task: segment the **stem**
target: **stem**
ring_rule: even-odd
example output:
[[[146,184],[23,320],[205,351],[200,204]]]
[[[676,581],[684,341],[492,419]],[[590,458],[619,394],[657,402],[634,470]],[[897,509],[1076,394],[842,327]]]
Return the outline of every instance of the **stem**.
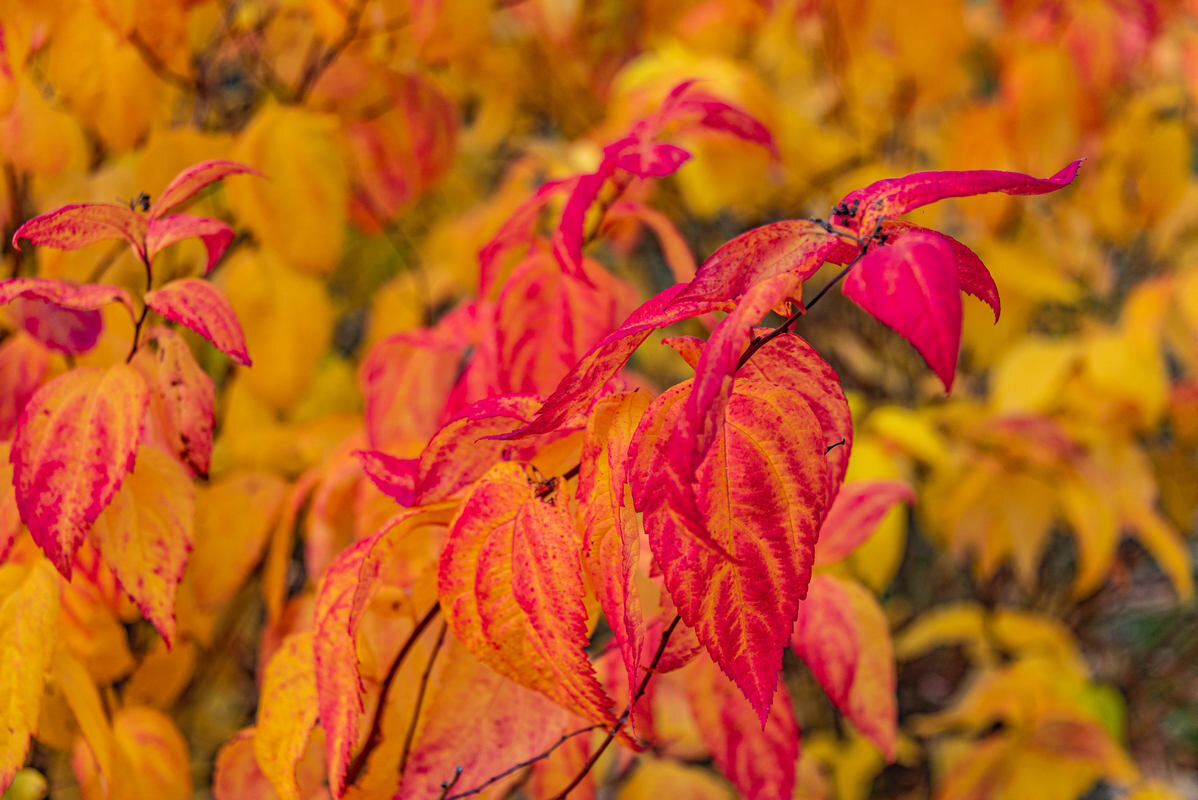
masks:
[[[496,782],[551,755],[554,750],[570,739],[585,733],[602,729],[602,725],[594,724],[562,735],[559,740],[542,752],[524,761],[518,763],[500,773],[496,774],[472,789],[447,797],[442,794],[442,800],[458,800],[479,793]],[[443,788],[451,789],[457,779],[456,775],[453,780],[442,784]]]
[[[128,42],[132,45],[148,68],[163,81],[173,85],[185,91],[198,92],[199,87],[196,82],[171,70],[161,58],[153,50],[137,31],[133,31],[128,38]]]
[[[149,307],[143,298],[143,307],[140,315],[135,323],[132,341],[131,348],[126,358],[126,363],[130,363],[137,351],[139,346],[140,331],[148,315]],[[141,257],[145,269],[146,279],[146,292],[148,293],[152,287],[152,273],[151,264],[148,255],[143,253]]]
[[[825,296],[833,287],[841,281],[856,264],[860,262],[868,251],[868,241],[856,256],[830,281],[820,289],[811,301],[798,309],[770,332],[754,339],[739,360],[736,369],[743,367],[758,350],[770,341],[789,330],[794,323]]]
[[[568,794],[583,780],[629,718],[632,707],[639,701],[646,691],[648,684],[665,652],[669,639],[681,620],[680,614],[676,616],[664,633],[653,660],[638,688],[625,711],[610,730],[604,740],[579,771],[575,778],[550,800],[564,800]]]
[[[432,669],[443,644],[447,630],[447,623],[443,622],[438,636],[420,679],[418,691],[410,723],[405,738],[399,765],[399,774],[402,775],[406,767],[422,707]]]
[[[383,682],[378,704],[375,708],[369,734],[364,745],[351,762],[346,772],[346,784],[351,785],[356,782],[364,767],[369,754],[374,750],[381,738],[381,721],[389,692],[403,662],[422,633],[436,617],[440,610],[439,605],[434,605],[417,623],[413,631],[400,649]]]

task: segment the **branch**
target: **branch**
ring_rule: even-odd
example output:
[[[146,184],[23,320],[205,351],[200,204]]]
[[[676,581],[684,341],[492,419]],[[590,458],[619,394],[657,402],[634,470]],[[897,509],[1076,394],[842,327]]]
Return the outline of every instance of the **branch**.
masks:
[[[198,92],[197,82],[172,70],[158,55],[141,36],[135,29],[128,37],[128,42],[132,45],[148,68],[160,79],[185,91]]]
[[[402,777],[408,760],[432,669],[443,644],[447,630],[447,623],[443,622],[437,638],[420,679],[417,695],[407,733],[405,738],[399,763],[399,773]]]
[[[503,771],[489,778],[485,781],[472,789],[446,797],[448,790],[452,789],[461,773],[462,768],[458,767],[454,778],[442,784],[442,788],[446,790],[442,795],[442,800],[456,800],[477,794],[493,784],[514,773],[548,757],[554,750],[573,737],[604,728],[599,724],[594,724],[562,735],[559,740],[542,752]]]
[[[861,261],[868,251],[869,241],[867,240],[853,260],[846,265],[835,277],[820,289],[811,302],[803,305],[770,332],[754,339],[739,360],[737,366],[738,370],[746,364],[754,354],[766,344],[783,333],[788,331],[794,323],[825,296],[830,290],[843,279],[854,266]]]
[[[366,7],[366,0],[359,0],[347,16],[345,27],[340,37],[326,50],[315,57],[310,59],[293,94],[293,103],[301,104],[321,76],[341,54],[356,38],[360,21]]]
[[[370,754],[381,740],[381,721],[389,692],[403,662],[419,637],[440,612],[439,604],[433,606],[417,623],[413,631],[400,649],[383,682],[379,700],[374,712],[369,734],[364,745],[351,762],[347,769],[346,778],[347,785],[352,785],[359,777]]]

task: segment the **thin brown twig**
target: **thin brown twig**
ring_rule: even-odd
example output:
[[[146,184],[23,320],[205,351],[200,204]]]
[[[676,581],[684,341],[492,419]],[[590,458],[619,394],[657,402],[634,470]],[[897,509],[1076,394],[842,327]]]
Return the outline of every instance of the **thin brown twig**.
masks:
[[[366,0],[359,0],[348,14],[342,35],[325,50],[307,60],[307,65],[293,94],[293,102],[297,104],[302,103],[321,76],[341,54],[356,38],[360,21],[366,6]]]
[[[137,352],[139,345],[140,332],[147,318],[149,310],[149,306],[143,297],[143,307],[140,315],[135,323],[131,347],[126,359],[126,363],[131,362]],[[148,293],[152,288],[152,272],[151,263],[148,254],[142,253],[141,258],[145,269],[146,281],[146,286],[145,291]]]
[[[346,771],[346,784],[351,785],[356,782],[362,771],[370,754],[381,740],[381,725],[383,714],[392,685],[407,655],[411,651],[419,637],[439,613],[440,609],[437,603],[417,623],[413,631],[402,646],[383,681],[378,703],[375,709],[368,736],[362,748],[355,756]]]
[[[604,740],[592,754],[569,784],[550,800],[565,800],[566,796],[583,780],[629,718],[633,706],[641,699],[665,652],[669,639],[681,620],[678,614],[664,632],[654,657],[634,696],[630,700],[628,706],[612,728],[608,732]]]
[[[399,774],[402,776],[407,764],[418,723],[429,680],[434,664],[443,644],[447,630],[447,623],[443,622],[437,638],[420,679],[418,691],[411,718],[405,738],[399,763]]]
[[[542,752],[530,758],[515,764],[502,772],[492,776],[484,782],[469,790],[449,797],[443,796],[443,800],[458,800],[479,793],[500,780],[549,756],[560,746],[567,741],[577,736],[593,731],[603,729],[604,725],[594,724],[562,735],[559,740]],[[451,789],[457,778],[443,783],[441,787]]]
[[[198,92],[199,86],[196,81],[172,70],[158,55],[141,36],[135,29],[129,36],[127,40],[135,49],[144,63],[160,79],[185,91]]]

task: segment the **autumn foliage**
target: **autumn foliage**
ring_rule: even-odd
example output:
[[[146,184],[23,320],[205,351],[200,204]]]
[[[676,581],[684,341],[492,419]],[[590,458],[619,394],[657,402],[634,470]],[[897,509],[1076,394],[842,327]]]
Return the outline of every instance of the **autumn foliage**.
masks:
[[[1181,2],[929,2],[915,26],[901,3],[597,3],[364,0],[95,2],[0,5],[0,211],[5,243],[0,295],[0,747],[3,800],[34,798],[531,798],[1082,798],[1095,789],[1141,800],[1181,797],[1198,772],[1192,748],[1198,717],[1174,699],[1195,688],[1193,526],[1198,500],[1198,266],[1192,263],[1198,183],[1191,180],[1193,104],[1198,98],[1198,17]]]

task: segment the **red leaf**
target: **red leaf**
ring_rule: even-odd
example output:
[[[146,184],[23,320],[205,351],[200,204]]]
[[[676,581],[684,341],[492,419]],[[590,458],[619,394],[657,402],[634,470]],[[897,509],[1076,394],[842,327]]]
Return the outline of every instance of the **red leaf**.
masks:
[[[360,461],[364,470],[376,488],[401,505],[407,507],[415,504],[415,487],[418,459],[409,459],[399,458],[377,450],[357,450],[354,454]]]
[[[620,201],[611,206],[604,218],[605,224],[617,223],[627,219],[635,220],[651,228],[657,237],[664,257],[676,281],[687,282],[695,278],[696,268],[694,257],[684,237],[668,216],[641,203],[630,201]]]
[[[195,237],[200,238],[206,249],[208,256],[205,275],[209,273],[223,254],[234,237],[233,229],[224,222],[213,219],[181,214],[151,220],[146,239],[148,257],[152,260],[156,253],[169,246],[183,240]]]
[[[962,322],[962,306],[953,251],[939,238],[914,231],[904,235],[893,246],[883,246],[872,249],[848,275],[843,284],[844,294],[872,315],[910,341],[941,380],[947,393],[953,384],[960,345]]]
[[[669,176],[678,170],[692,156],[687,150],[669,143],[646,142],[641,140],[631,139],[623,147],[614,148],[612,154],[616,167],[632,173],[642,178],[659,178]]]
[[[582,268],[582,248],[584,243],[586,214],[597,198],[603,186],[616,167],[609,154],[610,146],[605,149],[604,158],[596,172],[579,176],[575,182],[563,209],[561,219],[552,239],[553,253],[564,274],[590,285],[590,280]]]
[[[640,658],[646,630],[635,579],[640,548],[640,527],[627,490],[627,456],[636,427],[650,400],[646,392],[610,396],[597,403],[588,424],[581,453],[578,492],[580,521],[583,531],[583,562],[626,667],[630,698],[640,681]]]
[[[542,693],[566,709],[592,721],[613,724],[610,704],[583,649],[589,643],[578,547],[573,524],[566,510],[543,500],[521,464],[505,463],[497,465],[467,494],[453,522],[441,556],[438,585],[441,608],[452,631],[473,654],[502,675]]]
[[[93,367],[77,368],[43,385],[28,403],[19,423],[10,458],[14,467],[14,486],[21,517],[36,541],[63,575],[70,578],[73,555],[101,511],[112,501],[126,474],[133,469],[149,392],[138,371],[124,363],[105,370]]]
[[[833,701],[864,737],[871,740],[891,762],[895,755],[897,718],[896,675],[892,642],[887,618],[875,597],[861,585],[826,575],[817,575],[812,579],[807,601],[814,604],[810,612],[800,610],[800,616],[810,613],[813,618],[805,621],[802,639],[797,625],[792,645],[809,665]],[[844,639],[843,632],[835,630],[836,620],[829,617],[819,618],[833,606],[845,610],[851,618],[856,640],[853,646]],[[847,695],[843,690],[846,672],[851,670],[852,675]],[[846,659],[856,662],[850,666]]]
[[[19,250],[19,239],[27,239],[34,245],[66,250],[78,249],[97,242],[112,239],[124,239],[130,243],[139,259],[144,258],[147,220],[127,206],[111,204],[85,203],[67,205],[29,220],[19,227],[12,237],[12,246]]]
[[[797,655],[807,664],[813,675],[838,708],[847,708],[859,658],[859,636],[849,597],[842,583],[817,574],[812,579],[807,596],[800,605],[791,645]]]
[[[9,304],[8,317],[14,325],[22,328],[32,337],[46,347],[68,355],[77,355],[87,352],[95,346],[103,331],[104,323],[102,314],[97,310],[73,310],[48,301],[19,297]]]
[[[767,714],[760,717],[742,703],[734,685],[709,660],[700,658],[683,673],[692,712],[699,730],[716,766],[736,787],[742,796],[756,800],[791,800],[795,787],[795,772],[800,746],[799,730],[789,693],[783,684],[767,701]]]
[[[714,96],[704,93],[690,93],[677,106],[680,113],[697,112],[699,116],[698,124],[702,127],[732,135],[743,140],[753,142],[767,148],[774,156],[778,158],[778,149],[770,131],[758,120],[747,112]]]
[[[362,697],[364,689],[360,675],[355,637],[350,632],[349,621],[362,563],[375,541],[373,537],[361,540],[341,553],[330,565],[322,577],[317,590],[313,642],[316,690],[320,724],[324,731],[330,790],[335,798],[340,798],[345,789],[346,773],[359,737],[359,720],[364,708]]]
[[[728,310],[730,304],[724,300],[701,300],[674,303],[677,298],[689,285],[678,284],[656,295],[633,312],[621,326],[598,342],[561,381],[530,423],[505,435],[509,439],[553,431],[565,424],[574,416],[587,410],[600,390],[623,366],[635,351],[655,329],[716,310]]]
[[[211,458],[214,423],[215,388],[212,379],[198,364],[182,336],[171,329],[156,326],[148,332],[147,340],[153,340],[157,346],[153,355],[145,348],[139,350],[133,364],[143,366],[143,373],[151,390],[152,409],[162,428],[161,433],[165,443],[196,475],[207,476]]]
[[[1022,173],[993,170],[931,171],[915,173],[903,177],[884,179],[849,193],[841,202],[842,206],[852,206],[855,202],[859,210],[859,218],[837,217],[837,221],[867,235],[873,232],[880,220],[901,215],[920,207],[943,199],[997,192],[1013,195],[1029,195],[1053,192],[1072,183],[1084,158],[1071,163],[1049,178],[1041,179]]]
[[[261,172],[244,164],[227,160],[211,160],[191,165],[176,175],[149,209],[147,218],[151,221],[161,218],[168,211],[186,201],[203,188],[216,181],[235,174],[251,174],[264,177]]]
[[[193,330],[208,340],[216,347],[244,366],[251,366],[251,361],[247,351],[242,330],[232,306],[222,291],[210,282],[194,278],[185,278],[172,281],[159,288],[146,293],[145,301],[148,306],[163,317]]]
[[[480,273],[480,293],[485,296],[499,276],[499,261],[504,254],[520,246],[529,246],[535,237],[534,228],[541,212],[557,194],[573,190],[578,178],[571,178],[544,183],[538,188],[532,197],[522,202],[494,235],[479,251]]]
[[[440,330],[401,331],[376,343],[360,364],[358,376],[364,400],[364,419],[368,440],[372,448],[387,449],[427,442],[438,430],[465,346],[464,342],[450,341]]]
[[[670,466],[679,447],[678,421],[685,412],[686,383],[672,389],[653,402],[638,428],[630,476],[637,508],[644,512],[643,521],[656,561],[678,611],[719,666],[734,680],[765,722],[777,684],[782,654],[810,575],[816,536],[824,514],[828,466],[822,427],[806,401],[781,387],[744,379],[737,381],[726,409],[723,430],[692,478],[679,474]],[[705,535],[733,557],[727,558],[701,542]]]
[[[867,540],[885,515],[895,504],[904,501],[914,504],[915,496],[910,486],[900,481],[885,480],[851,481],[841,487],[821,527],[815,562],[816,566],[830,564],[842,560]]]
[[[841,245],[841,240],[813,222],[806,220],[789,220],[764,225],[737,236],[716,250],[699,268],[694,281],[677,297],[678,302],[706,300],[734,300],[745,294],[754,284],[784,273],[793,273],[798,281],[804,281],[816,273],[823,264]]]
[[[977,254],[964,244],[950,236],[899,220],[885,222],[884,229],[887,233],[894,231],[896,239],[908,232],[919,232],[928,236],[942,240],[952,251],[956,260],[957,276],[961,290],[980,299],[990,307],[994,314],[995,322],[999,319],[1001,308],[999,293],[992,276]]]
[[[131,319],[136,319],[133,302],[127,291],[120,287],[95,284],[76,284],[54,279],[29,277],[8,279],[0,282],[0,306],[19,297],[46,301],[68,309],[85,311],[98,309],[112,302],[121,303],[129,312]]]

